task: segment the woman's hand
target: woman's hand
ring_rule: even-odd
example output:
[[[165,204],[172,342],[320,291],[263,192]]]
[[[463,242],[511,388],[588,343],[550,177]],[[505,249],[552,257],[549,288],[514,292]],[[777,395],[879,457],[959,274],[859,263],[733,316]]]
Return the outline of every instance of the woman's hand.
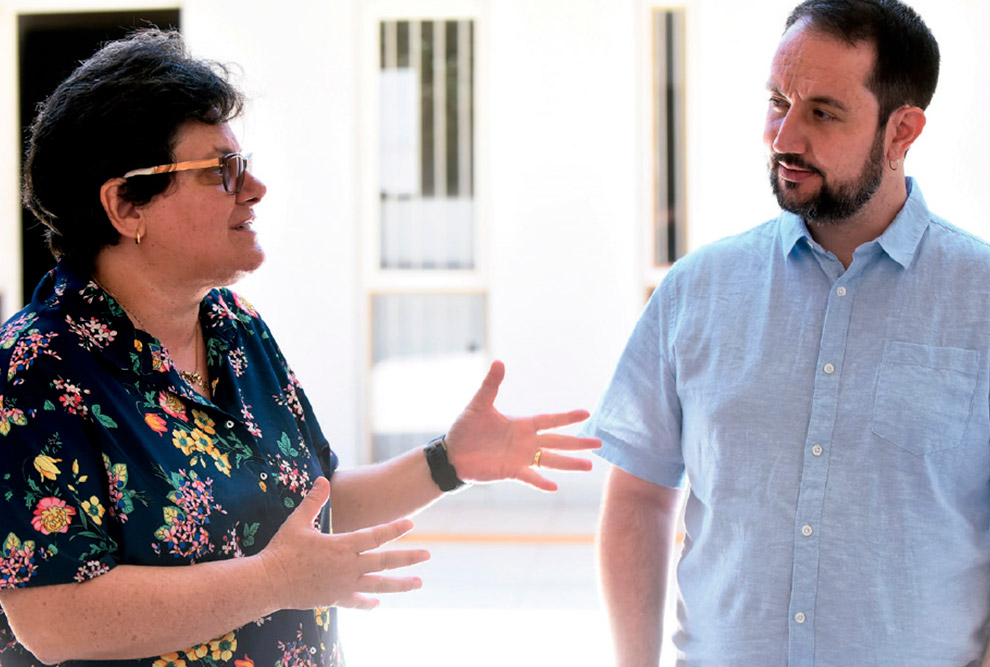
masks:
[[[331,606],[371,609],[379,605],[379,600],[363,595],[402,592],[420,588],[423,582],[417,577],[401,577],[383,576],[380,572],[409,566],[427,560],[430,555],[426,550],[378,550],[384,545],[400,537],[413,528],[412,522],[406,519],[347,533],[327,535],[313,527],[321,509],[329,499],[330,485],[326,478],[320,476],[306,497],[286,520],[267,546],[259,555],[264,565],[275,608],[302,609]]]
[[[477,393],[450,429],[446,437],[448,457],[461,480],[479,482],[514,479],[546,491],[556,491],[557,485],[538,472],[537,467],[557,470],[588,471],[593,466],[589,460],[564,454],[559,452],[597,449],[601,444],[598,439],[539,432],[582,421],[590,415],[583,410],[518,418],[507,417],[496,410],[493,404],[505,372],[504,364],[495,360]]]

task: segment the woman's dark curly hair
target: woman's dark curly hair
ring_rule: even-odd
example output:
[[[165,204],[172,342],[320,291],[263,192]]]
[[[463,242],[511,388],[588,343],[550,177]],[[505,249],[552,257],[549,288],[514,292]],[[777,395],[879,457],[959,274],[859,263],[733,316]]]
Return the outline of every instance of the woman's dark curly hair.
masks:
[[[243,94],[227,80],[230,73],[225,65],[191,58],[179,33],[152,28],[140,30],[123,39],[106,44],[62,82],[40,107],[30,130],[24,166],[23,204],[46,226],[47,244],[54,255],[89,272],[100,248],[118,243],[120,237],[108,218],[99,199],[102,184],[133,169],[171,163],[178,130],[189,119],[219,125],[240,115],[244,102]],[[174,173],[129,179],[122,189],[123,198],[135,204],[144,205],[171,185]]]

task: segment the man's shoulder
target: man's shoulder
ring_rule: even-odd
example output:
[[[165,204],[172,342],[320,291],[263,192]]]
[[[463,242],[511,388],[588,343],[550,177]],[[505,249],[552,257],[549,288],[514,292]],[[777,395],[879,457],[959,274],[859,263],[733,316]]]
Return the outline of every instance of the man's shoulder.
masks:
[[[765,267],[772,252],[780,246],[780,227],[781,219],[777,217],[740,233],[726,237],[703,246],[684,256],[673,265],[670,272],[673,277],[682,279],[697,275],[711,275],[713,271],[717,273],[746,271],[751,268]]]
[[[987,240],[959,227],[935,214],[929,214],[929,237],[926,242],[939,251],[968,256],[977,261],[990,261],[990,244]]]

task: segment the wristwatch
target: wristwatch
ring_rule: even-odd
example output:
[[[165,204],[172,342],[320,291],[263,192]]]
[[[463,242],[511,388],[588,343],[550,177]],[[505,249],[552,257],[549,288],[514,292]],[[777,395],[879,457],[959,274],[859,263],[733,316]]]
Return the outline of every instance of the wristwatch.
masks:
[[[466,484],[457,477],[456,471],[448,459],[444,435],[432,440],[424,450],[430,471],[432,479],[443,492],[449,492],[455,490]]]

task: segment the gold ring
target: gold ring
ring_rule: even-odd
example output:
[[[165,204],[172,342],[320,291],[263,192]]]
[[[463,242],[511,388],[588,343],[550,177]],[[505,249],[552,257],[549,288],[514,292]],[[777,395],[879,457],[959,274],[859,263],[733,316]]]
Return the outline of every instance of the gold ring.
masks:
[[[540,461],[542,454],[542,450],[538,449],[535,454],[533,460],[532,465],[540,468]]]

